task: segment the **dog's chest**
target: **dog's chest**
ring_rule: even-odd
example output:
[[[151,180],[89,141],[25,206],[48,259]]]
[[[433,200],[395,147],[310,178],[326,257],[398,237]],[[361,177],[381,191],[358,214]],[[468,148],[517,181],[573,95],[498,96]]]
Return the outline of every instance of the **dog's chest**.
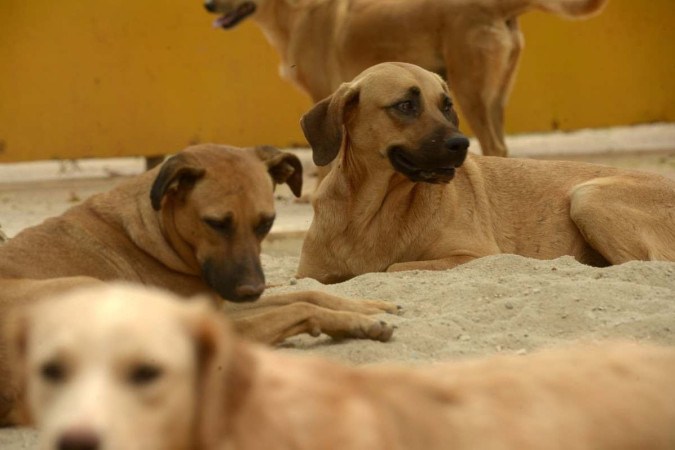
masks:
[[[335,234],[328,247],[327,256],[332,260],[331,264],[335,267],[342,267],[344,272],[352,276],[370,272],[383,272],[394,263],[416,259],[424,233],[420,233],[421,227],[402,217],[397,219],[385,218],[375,218],[366,222],[346,222],[342,228],[343,232]]]

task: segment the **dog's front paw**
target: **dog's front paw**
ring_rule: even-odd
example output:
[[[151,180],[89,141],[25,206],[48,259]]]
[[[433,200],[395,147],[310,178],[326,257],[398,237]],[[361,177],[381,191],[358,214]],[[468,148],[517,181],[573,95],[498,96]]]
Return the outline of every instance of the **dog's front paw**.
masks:
[[[399,315],[402,311],[403,307],[387,301],[377,300],[372,300],[365,299],[361,300],[356,300],[361,303],[364,308],[363,313],[370,315],[383,313],[394,314]]]
[[[383,321],[378,321],[370,325],[366,331],[366,337],[370,339],[375,340],[382,342],[386,342],[390,340],[396,327],[387,323]]]
[[[315,327],[310,327],[309,333],[314,336],[321,332],[326,334],[337,340],[348,339],[368,339],[382,342],[386,342],[390,340],[396,327],[384,321],[371,318],[363,315],[346,313],[337,313],[341,320],[326,322],[322,324],[317,323]]]

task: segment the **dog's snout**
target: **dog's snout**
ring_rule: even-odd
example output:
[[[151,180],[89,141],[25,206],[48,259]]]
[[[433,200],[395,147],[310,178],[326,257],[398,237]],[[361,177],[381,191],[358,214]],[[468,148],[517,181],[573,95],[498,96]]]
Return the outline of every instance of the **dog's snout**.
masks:
[[[453,136],[445,141],[445,148],[453,152],[463,152],[467,150],[470,144],[469,140],[463,136]]]
[[[204,7],[207,11],[212,13],[216,12],[216,6],[214,1],[212,0],[205,0],[204,3]]]
[[[235,288],[235,293],[238,298],[242,300],[252,301],[257,299],[263,294],[265,287],[265,283],[253,285],[254,284],[246,284],[240,285]]]
[[[99,437],[95,432],[87,430],[73,430],[67,432],[62,435],[58,442],[57,450],[98,450],[101,446]]]

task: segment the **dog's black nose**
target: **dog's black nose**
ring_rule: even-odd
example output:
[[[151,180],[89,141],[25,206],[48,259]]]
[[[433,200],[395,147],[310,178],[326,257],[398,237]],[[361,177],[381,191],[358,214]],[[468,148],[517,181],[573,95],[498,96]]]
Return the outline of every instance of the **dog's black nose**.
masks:
[[[240,301],[252,301],[257,300],[264,291],[265,287],[264,283],[256,285],[248,284],[240,285],[235,288],[235,294]]]
[[[212,13],[216,12],[216,6],[214,2],[209,0],[206,0],[204,3],[204,7],[207,11]]]
[[[100,447],[100,441],[96,433],[86,430],[71,430],[62,435],[58,442],[58,450],[98,450]]]
[[[453,136],[445,141],[445,148],[453,152],[458,152],[462,151],[463,152],[467,150],[469,146],[470,142],[466,137],[462,136]]]

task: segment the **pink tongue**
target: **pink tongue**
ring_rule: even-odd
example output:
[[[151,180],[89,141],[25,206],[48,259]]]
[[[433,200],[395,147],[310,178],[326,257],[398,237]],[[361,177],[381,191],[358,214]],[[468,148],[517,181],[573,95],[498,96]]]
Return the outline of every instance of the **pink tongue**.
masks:
[[[228,17],[224,15],[214,20],[212,24],[213,28],[221,28],[224,26],[228,25],[230,21]]]

